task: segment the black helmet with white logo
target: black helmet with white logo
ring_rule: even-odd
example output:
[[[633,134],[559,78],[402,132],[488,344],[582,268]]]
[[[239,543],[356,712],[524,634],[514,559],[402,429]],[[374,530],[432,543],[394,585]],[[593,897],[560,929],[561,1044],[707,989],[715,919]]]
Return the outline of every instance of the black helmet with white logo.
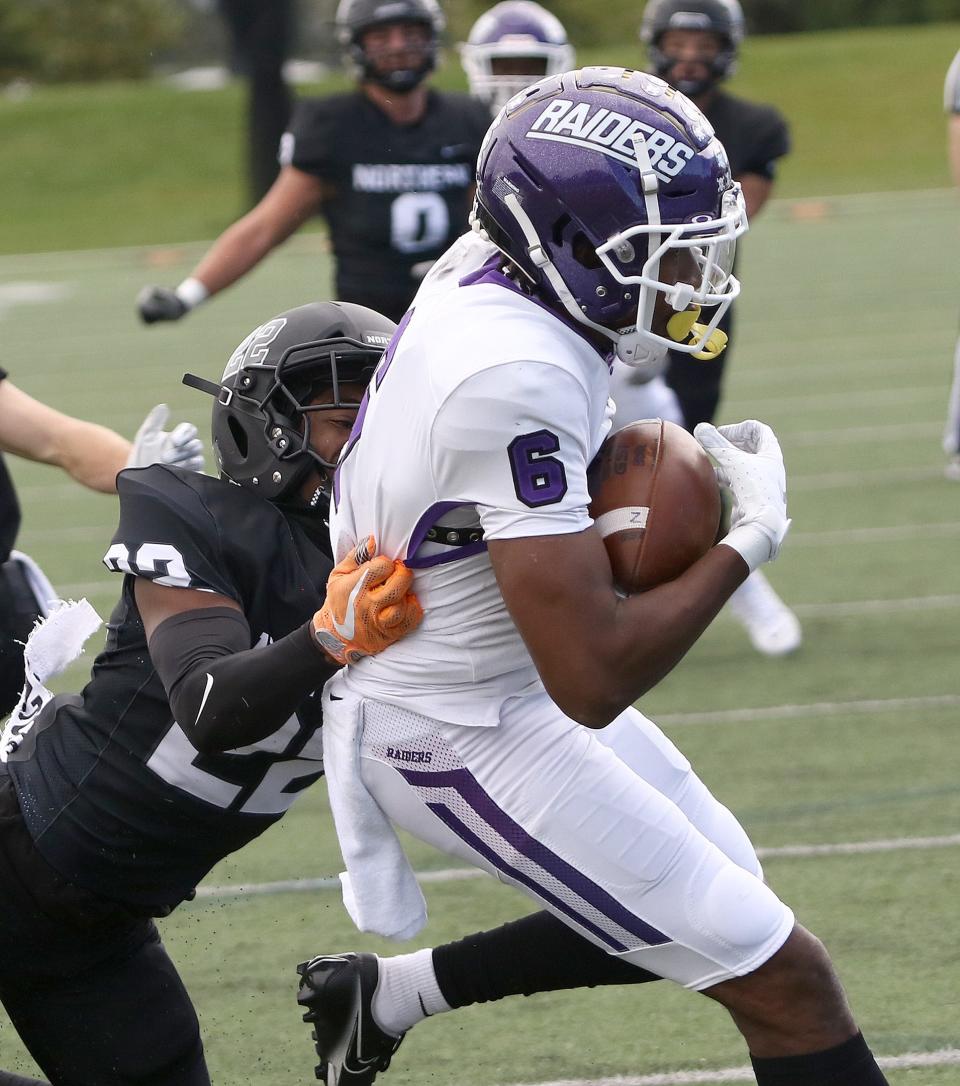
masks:
[[[335,21],[339,41],[353,64],[359,78],[377,83],[398,93],[407,93],[416,87],[435,67],[440,36],[445,26],[444,16],[436,0],[339,0]],[[362,42],[363,34],[372,28],[393,23],[412,23],[424,25],[429,30],[429,40],[420,63],[413,67],[396,69],[385,72],[379,71],[365,51]]]
[[[219,384],[188,374],[184,383],[215,395],[211,436],[221,475],[273,502],[295,500],[297,491],[311,470],[328,473],[335,465],[324,460],[310,447],[310,417],[314,412],[360,405],[357,398],[346,398],[341,386],[368,383],[397,326],[376,311],[355,304],[329,301],[306,304],[278,315],[252,331],[231,355]],[[310,402],[326,389],[333,391],[329,402],[317,405]]]
[[[667,30],[702,30],[716,35],[721,43],[720,51],[710,64],[710,73],[707,79],[694,85],[676,86],[686,95],[696,97],[733,73],[738,50],[745,33],[744,15],[738,0],[649,0],[645,8],[639,34],[641,40],[647,47],[652,69],[658,76],[673,84],[668,74],[676,61],[664,53],[660,47],[661,38]]]

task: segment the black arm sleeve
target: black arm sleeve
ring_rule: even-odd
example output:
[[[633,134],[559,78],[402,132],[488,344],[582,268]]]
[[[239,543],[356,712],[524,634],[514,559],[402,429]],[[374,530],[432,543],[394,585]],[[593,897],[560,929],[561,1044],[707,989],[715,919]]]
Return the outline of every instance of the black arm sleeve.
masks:
[[[316,643],[309,621],[270,645],[250,649],[250,629],[242,613],[232,608],[215,607],[178,613],[158,625],[149,641],[149,652],[168,696],[172,714],[194,746],[205,754],[252,744],[276,732],[310,693],[322,686],[339,667]]]

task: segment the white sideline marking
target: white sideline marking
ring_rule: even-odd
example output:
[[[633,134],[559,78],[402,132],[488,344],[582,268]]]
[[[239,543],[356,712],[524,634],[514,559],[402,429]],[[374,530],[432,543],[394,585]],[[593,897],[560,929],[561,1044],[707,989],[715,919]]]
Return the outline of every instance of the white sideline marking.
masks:
[[[912,437],[927,438],[939,438],[943,430],[943,423],[933,422],[907,422],[909,423],[855,427],[846,426],[838,428],[778,433],[781,444],[787,446],[816,446],[838,444],[854,444],[879,442],[888,443]]]
[[[682,1071],[640,1076],[618,1076],[599,1079],[579,1080],[568,1079],[537,1083],[528,1086],[691,1086],[697,1084],[756,1082],[751,1067],[744,1066],[719,1070]],[[878,1057],[877,1061],[882,1069],[908,1069],[954,1065],[960,1062],[960,1049],[950,1048],[929,1052],[919,1052],[887,1057]]]
[[[773,858],[804,858],[834,855],[856,855],[908,850],[924,850],[960,846],[960,833],[948,836],[905,838],[831,844],[795,845],[776,846],[757,849],[757,855],[762,860]],[[262,883],[240,884],[233,886],[200,886],[197,890],[196,898],[228,898],[282,893],[340,889],[340,880],[336,877],[281,880]],[[454,868],[415,873],[417,880],[423,884],[453,882],[489,877],[486,872],[475,868]]]
[[[960,533],[960,521],[932,523],[916,523],[878,527],[870,527],[839,529],[811,532],[790,532],[788,546],[791,550],[795,547],[850,545],[869,543],[899,542],[906,540],[915,542],[920,540],[949,537]]]

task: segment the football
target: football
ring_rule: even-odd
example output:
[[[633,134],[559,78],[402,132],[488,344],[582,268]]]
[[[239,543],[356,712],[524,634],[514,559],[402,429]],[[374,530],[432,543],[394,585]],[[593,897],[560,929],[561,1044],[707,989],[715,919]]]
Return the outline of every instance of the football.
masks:
[[[677,577],[710,549],[717,539],[721,513],[721,495],[712,462],[695,438],[679,425],[660,419],[635,421],[608,436],[590,468],[588,478],[591,500],[589,511],[604,540],[616,583],[627,593],[638,593]]]

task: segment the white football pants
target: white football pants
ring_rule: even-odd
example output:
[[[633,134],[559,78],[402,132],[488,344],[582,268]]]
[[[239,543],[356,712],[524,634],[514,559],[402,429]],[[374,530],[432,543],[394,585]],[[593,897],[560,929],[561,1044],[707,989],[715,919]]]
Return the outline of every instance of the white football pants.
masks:
[[[604,730],[592,731],[567,718],[543,692],[506,700],[497,727],[465,727],[434,720],[408,710],[365,699],[359,753],[363,783],[392,822],[443,851],[479,867],[519,889],[604,950],[698,991],[757,968],[783,944],[795,924],[793,914],[763,882],[756,853],[735,817],[710,794],[681,753],[654,724],[633,708],[626,711]]]

